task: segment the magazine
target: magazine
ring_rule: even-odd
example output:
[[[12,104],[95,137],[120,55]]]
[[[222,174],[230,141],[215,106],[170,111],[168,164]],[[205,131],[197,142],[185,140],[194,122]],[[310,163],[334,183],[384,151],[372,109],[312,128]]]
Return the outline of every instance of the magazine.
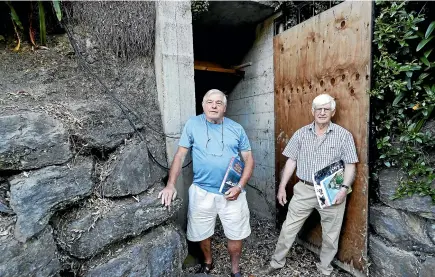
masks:
[[[220,187],[219,192],[223,193],[224,194],[231,188],[238,185],[238,183],[242,175],[242,174],[244,167],[244,163],[236,157],[233,157],[230,161],[225,175]]]
[[[313,181],[317,198],[320,206],[322,209],[326,207],[332,206],[336,195],[340,190],[344,180],[344,162],[340,160],[318,171],[313,174]],[[347,192],[350,193],[350,191]]]

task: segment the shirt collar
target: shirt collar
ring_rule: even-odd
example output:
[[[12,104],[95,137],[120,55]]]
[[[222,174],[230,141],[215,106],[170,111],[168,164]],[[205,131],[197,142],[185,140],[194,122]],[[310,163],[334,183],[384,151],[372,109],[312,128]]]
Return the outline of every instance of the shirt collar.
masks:
[[[326,132],[324,133],[328,133],[334,130],[335,128],[335,124],[331,122],[330,123],[328,127]],[[314,134],[315,132],[315,121],[313,121],[309,126],[309,130],[311,130]]]

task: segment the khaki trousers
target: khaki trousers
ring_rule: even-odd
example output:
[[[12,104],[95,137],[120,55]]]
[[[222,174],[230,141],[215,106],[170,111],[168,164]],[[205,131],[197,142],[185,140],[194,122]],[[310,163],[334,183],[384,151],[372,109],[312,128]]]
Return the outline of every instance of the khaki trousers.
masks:
[[[313,186],[298,182],[294,187],[294,194],[290,202],[286,219],[283,224],[279,238],[270,265],[274,268],[280,268],[284,267],[286,260],[286,256],[303,224],[314,209],[319,211],[321,217],[322,235],[322,246],[320,256],[320,264],[317,265],[319,270],[324,274],[329,275],[333,269],[330,264],[338,251],[338,244],[345,207],[346,201],[340,204],[321,209],[318,203]]]

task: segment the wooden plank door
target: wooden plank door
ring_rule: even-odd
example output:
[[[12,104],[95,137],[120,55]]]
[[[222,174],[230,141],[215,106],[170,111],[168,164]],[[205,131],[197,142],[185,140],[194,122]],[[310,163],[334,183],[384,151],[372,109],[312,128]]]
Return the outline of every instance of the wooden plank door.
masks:
[[[368,209],[368,138],[369,98],[367,92],[370,85],[371,53],[372,1],[346,1],[274,37],[275,110],[276,167],[277,185],[279,184],[280,173],[287,161],[282,152],[290,138],[296,130],[312,122],[311,105],[313,98],[322,93],[329,93],[337,101],[337,109],[333,121],[351,132],[355,141],[360,162],[357,165],[357,175],[352,192],[349,196],[337,256],[338,264],[357,275],[367,274],[367,231]],[[318,217],[315,213],[307,222],[300,234],[299,239],[312,248],[318,250],[321,244],[321,230]],[[293,177],[288,186],[291,192],[296,180]],[[280,209],[281,216],[288,211]]]

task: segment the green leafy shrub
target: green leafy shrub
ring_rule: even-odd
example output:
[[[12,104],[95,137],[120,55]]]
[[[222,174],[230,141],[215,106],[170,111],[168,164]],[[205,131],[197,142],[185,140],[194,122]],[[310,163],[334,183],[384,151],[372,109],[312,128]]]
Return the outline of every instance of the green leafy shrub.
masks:
[[[372,125],[378,152],[376,170],[386,167],[396,167],[401,169],[405,174],[398,187],[394,198],[418,194],[422,196],[430,195],[435,204],[435,188],[433,184],[435,177],[433,162],[428,153],[434,149],[434,136],[429,132],[423,132],[422,128],[427,121],[433,117],[433,110],[435,105],[434,60],[432,52],[434,46],[433,33],[435,26],[435,22],[428,22],[429,15],[425,15],[425,6],[402,1],[377,1],[373,38],[374,43],[373,70],[373,77],[374,81],[371,92]]]

